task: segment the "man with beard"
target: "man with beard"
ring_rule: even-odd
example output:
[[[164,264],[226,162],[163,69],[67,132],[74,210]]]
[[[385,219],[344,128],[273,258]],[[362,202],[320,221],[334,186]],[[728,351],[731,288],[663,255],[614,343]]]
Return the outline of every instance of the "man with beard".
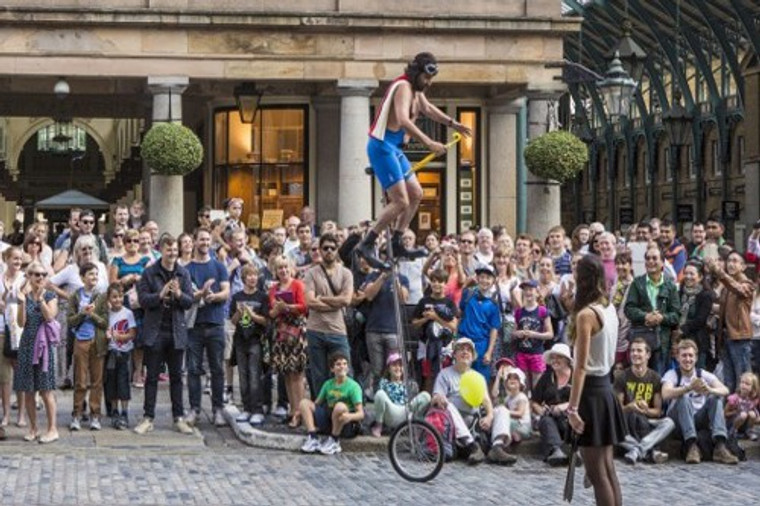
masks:
[[[369,133],[370,137],[367,148],[370,163],[387,196],[387,203],[374,226],[357,247],[359,254],[365,257],[373,268],[388,268],[376,255],[374,246],[379,234],[392,225],[393,233],[391,238],[394,257],[412,259],[426,255],[424,250],[408,250],[403,246],[402,237],[417,211],[422,195],[421,187],[402,148],[411,135],[438,156],[446,152],[446,146],[430,138],[415,123],[418,116],[422,115],[438,123],[444,124],[464,135],[471,135],[471,129],[453,119],[429,102],[425,94],[438,70],[437,60],[430,52],[418,53],[408,65],[403,75],[395,79],[387,90]]]

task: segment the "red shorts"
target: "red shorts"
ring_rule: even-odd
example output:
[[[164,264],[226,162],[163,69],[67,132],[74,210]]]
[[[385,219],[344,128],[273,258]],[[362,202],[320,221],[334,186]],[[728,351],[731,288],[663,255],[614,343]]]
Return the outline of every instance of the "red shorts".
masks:
[[[516,366],[524,372],[541,373],[545,371],[546,367],[543,358],[543,354],[531,354],[518,352],[515,358]]]

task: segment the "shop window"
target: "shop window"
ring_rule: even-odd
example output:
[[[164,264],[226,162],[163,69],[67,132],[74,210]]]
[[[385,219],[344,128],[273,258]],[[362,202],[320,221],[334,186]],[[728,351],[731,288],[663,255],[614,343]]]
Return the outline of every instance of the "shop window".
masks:
[[[265,211],[281,211],[284,219],[293,214],[297,215],[306,202],[308,174],[307,145],[307,107],[268,107],[260,109],[253,124],[243,124],[236,109],[219,110],[215,113],[214,126],[214,167],[213,180],[215,205],[220,208],[224,198],[239,197],[244,199],[243,217],[250,228],[260,229]]]
[[[480,200],[479,196],[481,188],[480,165],[480,133],[478,127],[480,123],[480,109],[463,109],[458,109],[457,120],[462,124],[472,129],[472,137],[464,137],[457,147],[457,226],[458,231],[476,228],[480,225],[479,221],[480,211]]]

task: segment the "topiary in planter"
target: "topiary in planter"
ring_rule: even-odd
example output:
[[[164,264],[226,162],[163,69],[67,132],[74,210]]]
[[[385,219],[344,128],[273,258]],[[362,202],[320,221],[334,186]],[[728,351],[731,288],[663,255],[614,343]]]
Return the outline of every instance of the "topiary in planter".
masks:
[[[188,128],[178,123],[155,123],[145,135],[141,145],[141,155],[151,170],[156,174],[168,176],[183,176],[198,168],[203,161],[203,146],[194,132]]]
[[[536,138],[529,143],[525,150],[524,156],[527,167],[535,175],[541,178],[557,181],[562,184],[576,177],[577,174],[583,170],[588,159],[588,154],[586,145],[574,135],[564,130],[560,130],[547,133]]]

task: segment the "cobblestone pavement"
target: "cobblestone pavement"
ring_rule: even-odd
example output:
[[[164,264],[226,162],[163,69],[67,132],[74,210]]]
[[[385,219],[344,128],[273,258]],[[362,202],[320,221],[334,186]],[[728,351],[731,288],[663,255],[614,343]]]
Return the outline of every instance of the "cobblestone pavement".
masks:
[[[0,443],[0,504],[109,504],[274,504],[278,505],[343,504],[493,504],[560,505],[565,471],[546,467],[537,457],[524,456],[512,469],[484,465],[472,469],[461,463],[447,464],[436,480],[427,484],[409,484],[396,475],[384,453],[345,453],[334,457],[310,456],[248,447],[238,442],[228,427],[215,428],[205,419],[196,435],[184,436],[172,431],[167,410],[168,393],[163,387],[159,395],[161,403],[155,432],[142,437],[106,427],[100,432],[81,431],[76,433],[68,432],[67,393],[58,393],[61,409],[61,441],[47,446],[24,442],[22,429],[10,427],[8,440]],[[680,462],[660,466],[638,465],[634,468],[617,461],[626,504],[647,505],[701,505],[744,506],[757,503],[760,463],[755,453],[749,461],[734,467],[709,463],[688,467]],[[582,471],[578,471],[575,505],[594,504],[590,491],[582,489]],[[141,403],[133,402],[136,413]]]

